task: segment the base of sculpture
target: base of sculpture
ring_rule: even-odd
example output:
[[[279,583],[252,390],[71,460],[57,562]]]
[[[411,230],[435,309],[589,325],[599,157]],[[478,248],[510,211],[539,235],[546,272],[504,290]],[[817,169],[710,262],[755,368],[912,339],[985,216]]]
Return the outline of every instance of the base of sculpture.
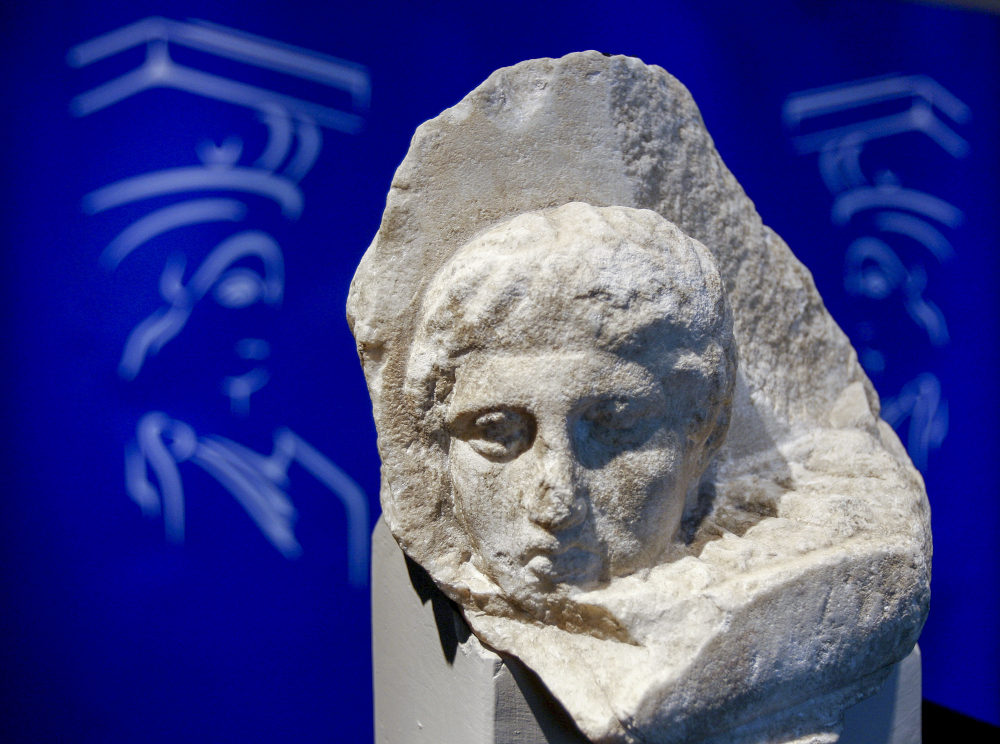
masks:
[[[570,717],[531,671],[514,657],[499,655],[482,645],[469,629],[455,606],[436,588],[424,569],[405,557],[380,518],[372,537],[372,614],[376,744],[587,744]],[[839,744],[921,744],[921,670],[919,648],[897,665],[877,695],[847,709]]]

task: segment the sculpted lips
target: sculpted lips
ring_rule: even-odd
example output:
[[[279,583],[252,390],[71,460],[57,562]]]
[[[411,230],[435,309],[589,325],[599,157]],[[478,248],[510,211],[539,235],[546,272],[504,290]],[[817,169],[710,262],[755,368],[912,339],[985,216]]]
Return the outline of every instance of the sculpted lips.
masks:
[[[550,530],[538,527],[536,523],[531,525],[536,536],[528,541],[526,546],[521,552],[524,557],[521,563],[525,564],[536,556],[560,556],[573,550],[596,554],[596,550],[588,542],[579,529],[570,529],[562,531]]]
[[[575,542],[567,543],[561,543],[557,540],[550,544],[533,546],[524,551],[525,562],[529,561],[536,556],[549,556],[551,557],[563,555],[571,550],[576,550],[593,553],[593,551]]]
[[[534,547],[525,551],[521,562],[527,569],[540,578],[555,580],[576,578],[584,581],[595,578],[601,563],[601,557],[591,549],[575,542],[561,543],[555,539],[550,545]]]

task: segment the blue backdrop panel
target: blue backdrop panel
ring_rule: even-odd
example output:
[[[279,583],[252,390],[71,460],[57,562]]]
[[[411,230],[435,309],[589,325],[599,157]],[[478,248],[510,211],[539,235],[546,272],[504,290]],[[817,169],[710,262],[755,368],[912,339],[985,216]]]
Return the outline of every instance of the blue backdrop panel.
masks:
[[[497,67],[582,49],[631,54],[667,68],[692,90],[721,153],[763,215],[809,267],[834,317],[851,337],[883,400],[883,416],[895,426],[928,482],[935,539],[932,612],[922,638],[925,696],[938,703],[1000,725],[1000,507],[997,466],[997,202],[1000,197],[1000,23],[995,15],[899,2],[772,1],[750,5],[708,0],[661,3],[390,3],[136,2],[109,8],[90,2],[48,0],[8,11],[3,27],[4,142],[4,432],[2,678],[8,703],[0,734],[13,741],[156,742],[368,741],[372,739],[367,534],[378,511],[379,465],[368,397],[343,312],[352,271],[377,229],[389,182],[417,124],[456,102]]]

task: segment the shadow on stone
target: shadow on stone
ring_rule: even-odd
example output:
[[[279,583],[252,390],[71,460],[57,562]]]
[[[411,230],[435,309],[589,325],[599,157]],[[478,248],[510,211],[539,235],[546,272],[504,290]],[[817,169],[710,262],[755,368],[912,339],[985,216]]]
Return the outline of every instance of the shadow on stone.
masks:
[[[448,663],[453,665],[458,645],[466,641],[471,632],[459,613],[456,606],[438,589],[425,569],[408,557],[404,558],[411,583],[422,604],[431,603],[442,650]]]

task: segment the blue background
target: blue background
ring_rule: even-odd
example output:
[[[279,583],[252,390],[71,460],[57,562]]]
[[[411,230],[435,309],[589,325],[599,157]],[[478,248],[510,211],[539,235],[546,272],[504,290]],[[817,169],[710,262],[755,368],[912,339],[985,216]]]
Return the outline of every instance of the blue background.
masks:
[[[628,54],[665,67],[691,89],[719,150],[764,217],[811,270],[831,312],[857,345],[878,345],[886,366],[871,378],[886,399],[919,373],[934,372],[948,401],[948,436],[930,454],[925,476],[932,506],[935,544],[932,610],[922,638],[925,698],[1000,726],[1000,505],[997,466],[998,238],[1000,234],[1000,16],[893,1],[775,0],[747,4],[704,0],[646,3],[258,2],[134,2],[118,4],[41,0],[6,11],[2,34],[4,177],[2,264],[4,423],[0,550],[3,557],[0,665],[5,703],[0,739],[23,742],[271,742],[370,741],[372,737],[368,589],[348,584],[345,511],[331,492],[295,465],[289,472],[302,557],[282,558],[221,485],[190,463],[181,463],[187,508],[185,544],[166,542],[162,519],[144,517],[124,491],[123,451],[143,413],[156,410],[269,455],[275,428],[288,426],[347,472],[369,496],[372,519],[378,514],[378,461],[369,401],[343,310],[353,270],[377,229],[386,191],[416,125],[455,103],[499,66],[585,49]],[[264,229],[282,244],[287,278],[282,308],[227,309],[203,302],[185,329],[129,383],[115,374],[123,340],[134,325],[162,304],[155,287],[166,258],[178,250],[197,255],[234,231],[230,225],[188,228],[150,242],[110,273],[97,263],[105,244],[150,207],[140,204],[89,216],[80,209],[83,195],[114,180],[196,162],[196,144],[239,134],[247,152],[259,152],[266,132],[247,110],[176,91],[150,90],[80,119],[68,111],[72,97],[138,65],[141,50],[79,70],[66,65],[66,52],[75,45],[151,15],[201,18],[363,65],[370,73],[372,100],[360,135],[326,131],[318,163],[301,183],[306,203],[300,220],[287,220],[266,200],[252,201],[246,226]],[[939,265],[900,246],[906,264],[923,261],[929,278],[925,292],[947,319],[951,343],[934,348],[897,302],[860,297],[845,290],[845,251],[870,225],[831,223],[832,196],[820,178],[816,154],[797,154],[781,119],[783,102],[794,92],[892,73],[929,75],[971,108],[970,121],[952,127],[971,144],[969,156],[956,160],[916,133],[867,148],[862,164],[874,173],[889,167],[906,186],[944,199],[965,213],[961,227],[946,231],[956,256]],[[247,334],[271,341],[270,382],[252,397],[249,416],[233,415],[218,380],[239,370],[232,345]]]

